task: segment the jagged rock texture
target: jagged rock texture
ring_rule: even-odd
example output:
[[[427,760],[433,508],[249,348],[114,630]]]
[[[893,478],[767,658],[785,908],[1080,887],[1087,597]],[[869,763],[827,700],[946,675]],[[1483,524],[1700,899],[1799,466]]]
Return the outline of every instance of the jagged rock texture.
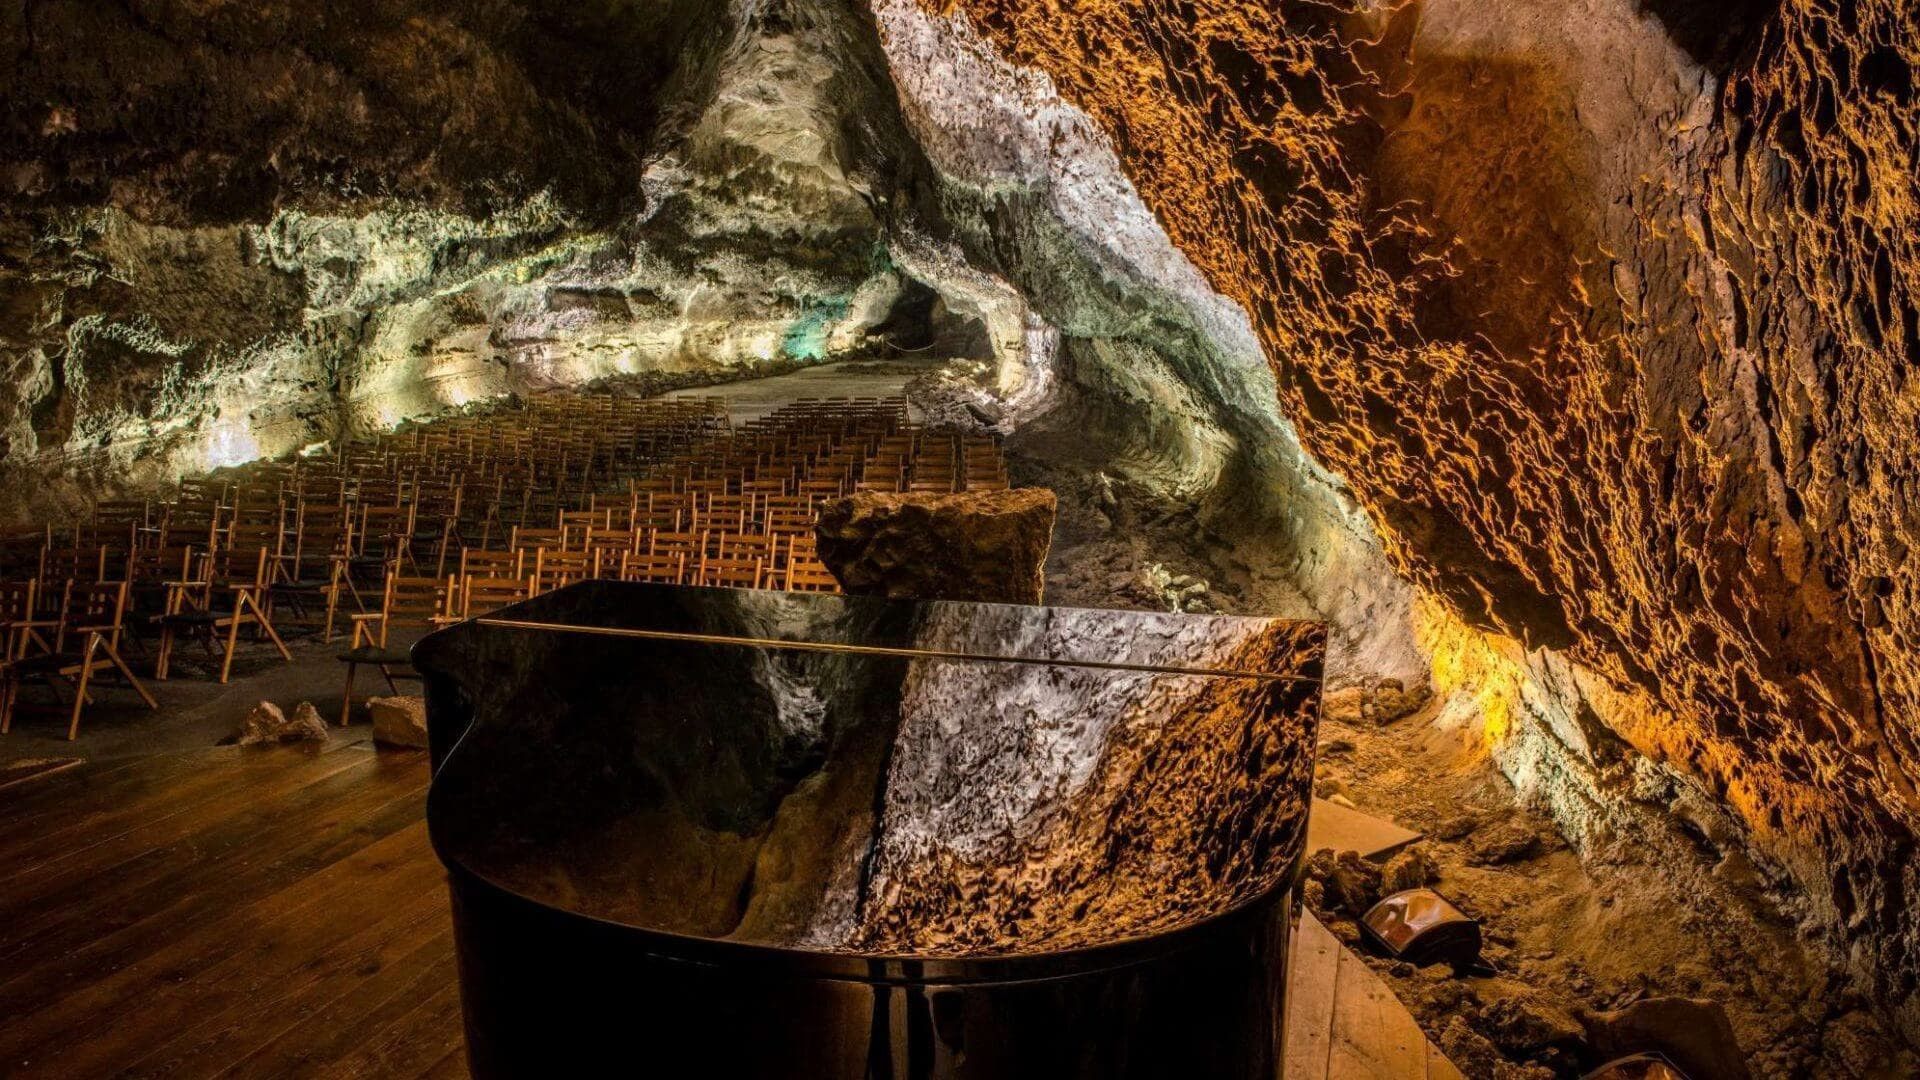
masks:
[[[1558,43],[1533,4],[1496,5],[1476,22],[1467,5],[1262,4],[1229,0],[956,0],[960,10],[1016,62],[1045,72],[1107,132],[1143,197],[1215,286],[1252,313],[1307,449],[1345,478],[1374,515],[1400,568],[1474,622],[1572,656],[1657,703],[1607,717],[1637,747],[1693,772],[1737,810],[1754,845],[1795,878],[1840,952],[1900,1010],[1919,970],[1912,853],[1920,668],[1908,548],[1916,536],[1916,397],[1904,384],[1916,343],[1914,16],[1904,4],[1800,1],[1709,11],[1707,5],[1591,3]]]
[[[1920,621],[1908,553],[1919,531],[1916,391],[1914,11],[1899,0],[1422,0],[918,0],[277,2],[42,0],[1,10],[0,179],[0,517],[78,508],[90,495],[502,393],[634,370],[686,372],[836,350],[878,323],[917,277],[986,330],[1010,416],[1074,435],[1085,462],[1199,505],[1208,523],[1272,532],[1272,558],[1346,638],[1334,663],[1400,678],[1430,657],[1438,684],[1513,679],[1529,716],[1485,715],[1506,767],[1572,790],[1576,770],[1686,822],[1715,850],[1746,849],[1919,1037],[1915,778],[1920,776]],[[1394,565],[1452,619],[1411,648],[1408,589],[1380,568],[1373,529],[1347,513],[1348,494],[1365,506]],[[976,27],[998,56],[965,58],[927,12]],[[1705,793],[1649,775],[1621,742],[1692,776]],[[1512,639],[1504,651],[1448,634],[1460,619]]]
[[[945,494],[864,492],[821,506],[816,531],[820,557],[849,594],[895,598],[1040,605],[1044,591],[1044,570],[1056,515],[1056,494],[1043,488]]]
[[[887,220],[913,205],[922,167],[889,104],[884,67],[841,5],[798,2],[553,3],[548,0],[404,0],[383,4],[35,3],[0,12],[0,43],[13,59],[0,108],[0,364],[0,472],[18,498],[0,501],[4,519],[67,517],[100,492],[134,491],[198,471],[508,394],[632,373],[689,381],[856,352],[919,290],[888,258]],[[966,338],[966,319],[942,316],[946,329]]]
[[[1276,623],[1256,634],[1232,623],[1122,624],[1095,610],[1049,609],[1041,621],[1024,611],[993,615],[932,613],[922,638],[962,652],[990,653],[1018,640],[1025,656],[1077,656],[1281,674],[1287,680],[1117,672],[1069,666],[983,669],[973,662],[919,661],[904,682],[900,727],[889,763],[862,910],[850,944],[877,953],[977,954],[1078,948],[1149,935],[1225,912],[1280,885],[1304,839],[1325,632],[1318,625]]]

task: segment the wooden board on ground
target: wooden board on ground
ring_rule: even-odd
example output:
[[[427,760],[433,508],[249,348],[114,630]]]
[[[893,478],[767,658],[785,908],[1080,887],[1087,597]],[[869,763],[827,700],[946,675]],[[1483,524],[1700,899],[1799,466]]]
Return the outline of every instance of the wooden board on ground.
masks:
[[[1287,1027],[1282,1080],[1463,1080],[1460,1072],[1426,1038],[1418,1024],[1381,978],[1358,956],[1343,946],[1310,912],[1303,912],[1293,935],[1286,989]]]
[[[17,761],[0,768],[0,790],[8,789],[79,766],[85,762],[79,758],[46,758]]]
[[[1309,853],[1325,848],[1337,851],[1352,850],[1369,860],[1382,861],[1406,846],[1420,839],[1421,834],[1403,828],[1393,823],[1336,803],[1317,798],[1313,802],[1309,820],[1306,847]]]

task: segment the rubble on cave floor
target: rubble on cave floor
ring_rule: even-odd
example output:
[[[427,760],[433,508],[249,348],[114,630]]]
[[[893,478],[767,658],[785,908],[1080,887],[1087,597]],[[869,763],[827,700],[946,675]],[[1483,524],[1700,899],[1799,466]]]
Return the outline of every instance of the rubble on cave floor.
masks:
[[[1449,729],[1427,688],[1380,677],[1350,676],[1327,693],[1317,793],[1425,833],[1414,853],[1388,868],[1388,882],[1422,879],[1483,924],[1492,975],[1461,977],[1442,967],[1422,969],[1377,957],[1362,944],[1356,915],[1384,891],[1379,874],[1341,885],[1356,892],[1344,905],[1325,879],[1307,885],[1307,901],[1334,932],[1385,977],[1431,1037],[1468,1075],[1523,1080],[1579,1075],[1614,1045],[1623,1025],[1669,1024],[1694,1031],[1697,1018],[1722,1009],[1739,1052],[1754,1077],[1887,1077],[1920,1075],[1920,1062],[1890,1039],[1861,998],[1844,990],[1793,937],[1790,923],[1751,898],[1719,886],[1705,857],[1681,866],[1667,850],[1622,843],[1581,860],[1546,819],[1517,805],[1513,788],[1494,768],[1477,732]],[[1284,582],[1239,564],[1239,554],[1199,528],[1194,512],[1109,476],[1061,468],[1043,459],[1047,446],[1016,443],[1011,462],[1019,481],[1054,488],[1061,520],[1047,571],[1047,602],[1064,605],[1301,614],[1305,601]],[[1732,1051],[1709,1042],[1700,1054]]]

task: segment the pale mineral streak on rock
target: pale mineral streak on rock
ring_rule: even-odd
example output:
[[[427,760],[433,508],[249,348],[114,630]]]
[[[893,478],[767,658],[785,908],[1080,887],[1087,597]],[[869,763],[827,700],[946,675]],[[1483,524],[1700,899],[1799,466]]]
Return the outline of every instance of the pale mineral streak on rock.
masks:
[[[1318,681],[1278,684],[1246,678],[1116,672],[1083,667],[1006,665],[984,680],[971,662],[915,661],[902,698],[903,725],[896,740],[855,943],[865,949],[959,952],[1060,948],[1173,926],[1227,908],[1277,884],[1275,856],[1301,842],[1305,817],[1272,813],[1275,807],[1299,805],[1310,783]],[[1001,627],[987,614],[962,622],[935,612],[920,630],[921,646],[1035,657],[1097,656],[1130,662],[1310,674],[1301,660],[1323,649],[1320,627],[1286,623],[1249,641],[1237,620],[1143,618],[1124,631],[1096,611],[1054,609],[1043,627],[1020,621],[1011,610]]]

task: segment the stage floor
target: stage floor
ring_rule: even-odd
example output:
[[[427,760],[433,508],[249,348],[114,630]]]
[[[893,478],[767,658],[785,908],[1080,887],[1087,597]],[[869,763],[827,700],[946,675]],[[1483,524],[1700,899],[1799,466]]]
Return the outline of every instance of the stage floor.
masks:
[[[428,845],[422,812],[429,769],[423,752],[375,751],[361,729],[316,749],[211,749],[86,764],[0,791],[0,1074],[21,1077],[167,1076],[374,1077],[465,1076],[459,1008],[445,881]]]

